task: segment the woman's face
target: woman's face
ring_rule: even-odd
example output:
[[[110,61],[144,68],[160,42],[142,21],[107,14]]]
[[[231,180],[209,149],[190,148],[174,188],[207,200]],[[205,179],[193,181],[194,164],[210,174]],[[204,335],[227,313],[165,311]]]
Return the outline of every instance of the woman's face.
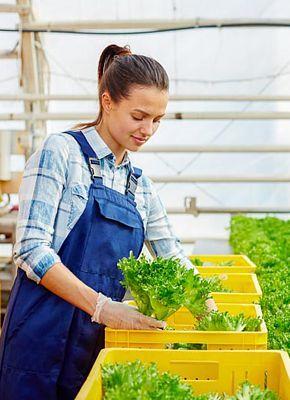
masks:
[[[159,90],[155,87],[144,87],[136,86],[131,89],[130,95],[128,99],[123,99],[117,104],[112,101],[108,93],[103,93],[103,114],[106,119],[106,126],[111,139],[114,143],[119,152],[126,149],[132,151],[138,151],[144,143],[146,143],[158,128],[161,119],[165,114],[166,108],[168,101],[168,92]]]

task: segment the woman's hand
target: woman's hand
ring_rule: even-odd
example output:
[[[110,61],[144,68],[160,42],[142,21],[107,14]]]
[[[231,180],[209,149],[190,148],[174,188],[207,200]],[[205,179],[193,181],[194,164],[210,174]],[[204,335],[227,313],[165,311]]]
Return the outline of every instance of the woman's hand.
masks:
[[[159,321],[153,318],[144,315],[137,311],[136,308],[120,302],[113,301],[109,298],[99,293],[99,298],[97,303],[96,310],[92,318],[92,321],[100,323],[114,329],[143,330],[152,330],[163,329],[167,324],[163,321]]]
[[[208,311],[209,312],[213,311],[217,311],[218,309],[214,300],[215,299],[209,298],[211,299],[206,300],[206,304]]]

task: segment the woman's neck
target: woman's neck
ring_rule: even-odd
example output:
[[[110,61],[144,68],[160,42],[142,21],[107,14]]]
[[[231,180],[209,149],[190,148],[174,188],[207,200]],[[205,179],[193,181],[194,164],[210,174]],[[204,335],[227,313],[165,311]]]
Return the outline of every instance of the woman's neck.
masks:
[[[101,123],[99,125],[95,126],[96,133],[100,135],[100,136],[115,156],[116,157],[115,166],[120,165],[126,153],[126,149],[125,149],[116,142],[112,137],[108,129]]]

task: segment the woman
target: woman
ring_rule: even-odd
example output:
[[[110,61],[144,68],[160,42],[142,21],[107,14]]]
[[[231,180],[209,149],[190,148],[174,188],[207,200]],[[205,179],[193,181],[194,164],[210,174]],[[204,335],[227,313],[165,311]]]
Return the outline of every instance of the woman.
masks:
[[[125,291],[120,282],[122,276],[116,265],[120,258],[128,256],[131,250],[137,258],[146,238],[156,255],[167,257],[175,256],[191,267],[171,229],[166,213],[149,179],[143,175],[141,170],[132,166],[127,150],[136,152],[156,131],[165,112],[168,100],[168,77],[162,66],[154,59],[140,55],[133,55],[128,48],[110,45],[101,54],[98,67],[100,112],[96,120],[90,123],[80,124],[72,131],[50,135],[39,150],[30,158],[26,166],[20,191],[20,207],[17,228],[17,240],[14,251],[15,261],[19,269],[11,295],[1,337],[0,358],[1,377],[0,386],[0,399],[5,400],[73,399],[83,383],[104,343],[104,326],[122,329],[162,329],[165,323],[143,315],[133,308],[121,303]]]

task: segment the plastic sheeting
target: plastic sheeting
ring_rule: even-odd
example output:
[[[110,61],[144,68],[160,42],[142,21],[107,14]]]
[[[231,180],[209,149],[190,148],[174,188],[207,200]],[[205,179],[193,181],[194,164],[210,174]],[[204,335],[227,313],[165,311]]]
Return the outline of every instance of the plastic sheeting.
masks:
[[[170,93],[175,94],[270,94],[289,94],[290,78],[290,28],[235,28],[231,29],[201,29],[145,35],[91,36],[85,35],[43,34],[44,49],[50,64],[50,93],[56,94],[97,94],[96,70],[98,58],[103,48],[110,43],[122,45],[129,44],[133,52],[154,57],[166,68],[171,80]],[[39,0],[33,2],[36,17],[40,20],[52,21],[94,19],[200,18],[290,18],[290,4],[287,0],[225,1],[200,1],[124,0],[120,1],[72,0]],[[290,120],[249,121],[179,121],[164,121],[151,141],[151,145],[200,144],[260,145],[290,144]],[[147,175],[174,175],[178,173],[189,175],[259,175],[276,176],[290,174],[289,154],[236,154],[138,154],[132,156]],[[166,206],[183,207],[184,196],[196,196],[198,206],[249,206],[290,207],[290,184],[286,183],[200,183],[156,185]],[[205,237],[226,238],[229,215],[201,215],[197,218],[182,216],[170,216],[179,237]],[[244,102],[169,102],[168,111],[286,111],[290,109],[290,104],[285,102],[262,103]],[[19,66],[15,60],[0,60],[0,93],[18,93],[17,75]],[[61,102],[51,101],[49,107],[50,112],[96,112],[96,102]],[[48,121],[48,132],[55,132],[70,128],[76,121]],[[12,48],[17,40],[17,34],[1,33],[0,50]],[[20,102],[0,102],[1,112],[19,112],[24,109]],[[13,15],[0,13],[0,27],[14,27],[18,19]],[[0,129],[23,128],[24,122],[0,122]],[[187,247],[191,252],[192,246]]]

